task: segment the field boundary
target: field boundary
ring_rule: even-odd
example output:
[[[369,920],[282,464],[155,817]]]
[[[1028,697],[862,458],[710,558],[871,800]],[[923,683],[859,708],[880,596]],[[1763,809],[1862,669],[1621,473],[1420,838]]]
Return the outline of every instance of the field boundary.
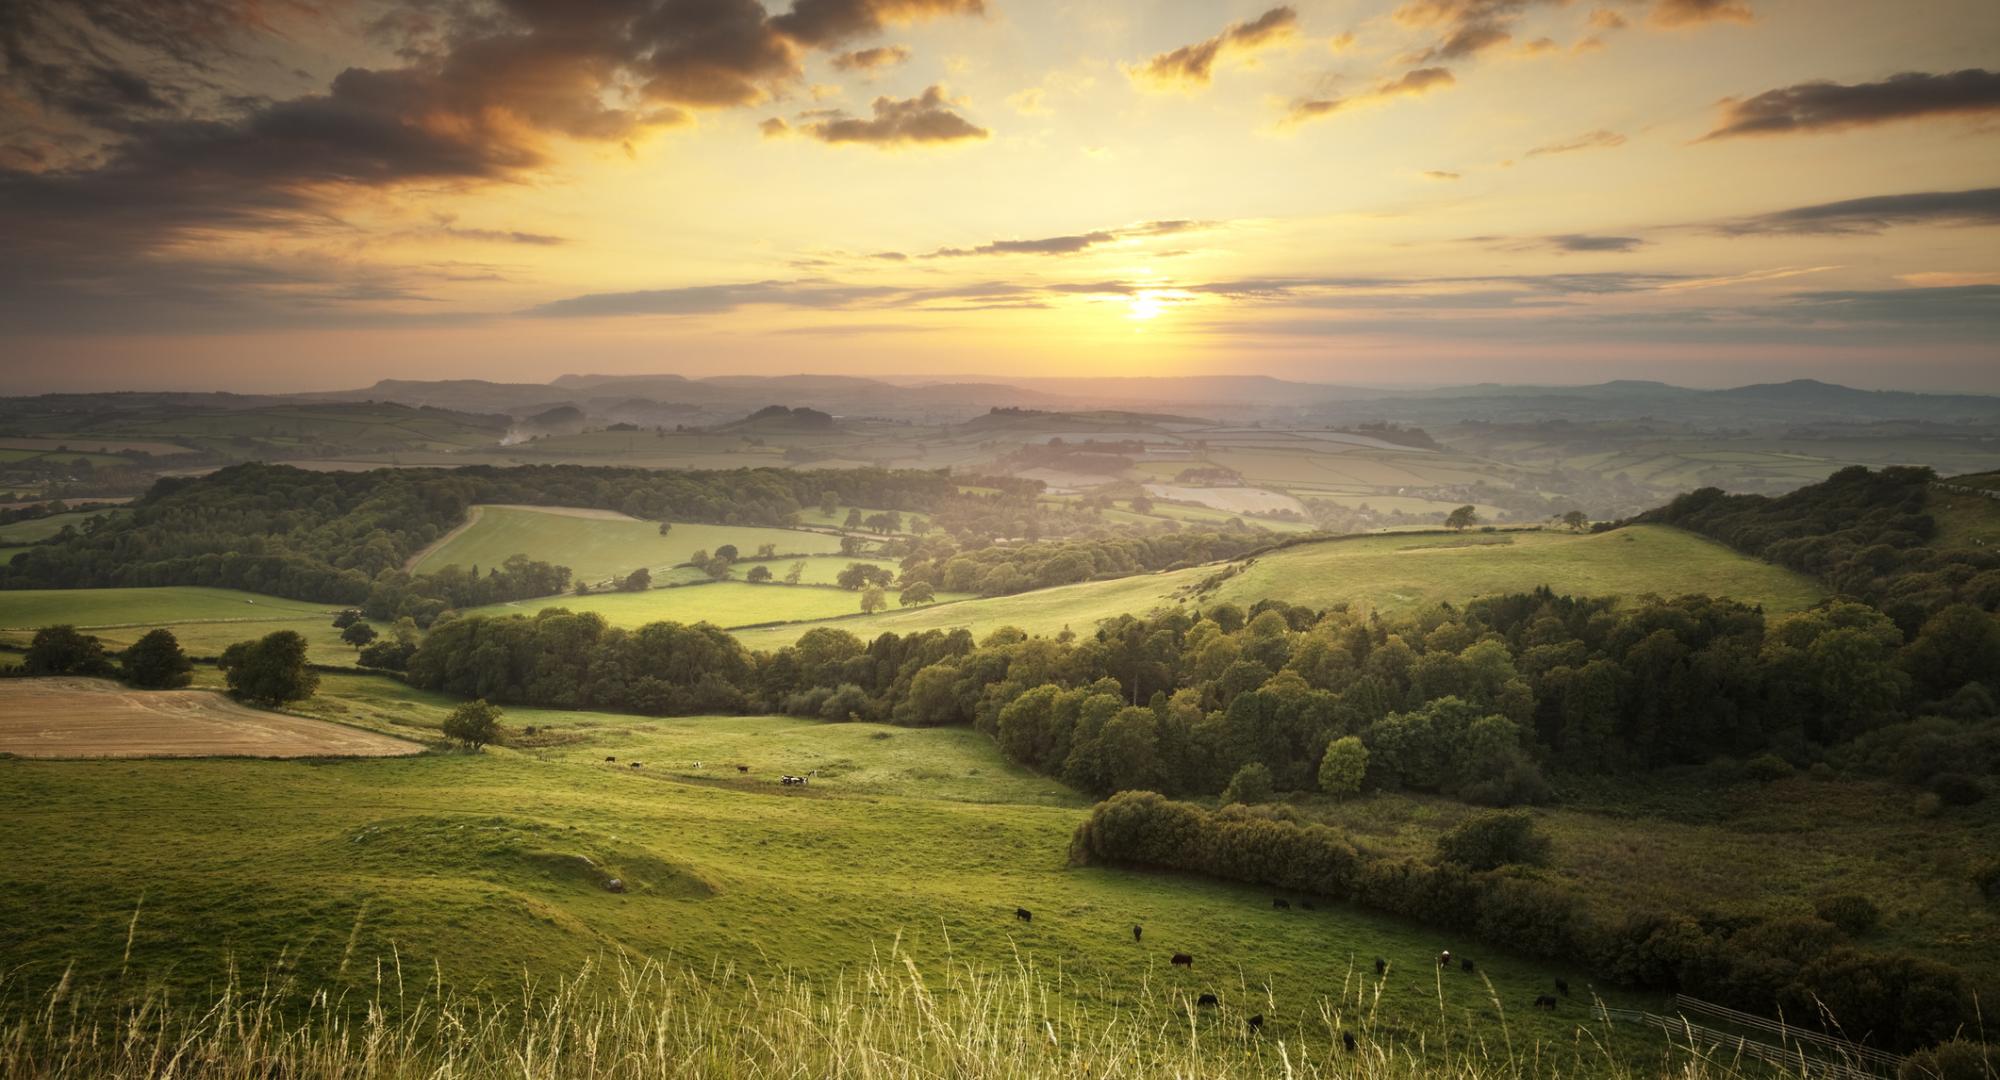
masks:
[[[1795,1069],[1841,1080],[1877,1080],[1894,1074],[1902,1058],[1824,1037],[1813,1037],[1842,1047],[1818,1046],[1838,1056],[1834,1059],[1807,1055],[1803,1044],[1809,1033],[1786,1028],[1799,1043],[1790,1048],[1696,1024],[1681,1015],[1668,1016],[1642,1010],[1616,1009],[1596,1000],[1590,1009],[1593,1016],[1604,1021],[1640,1024],[1661,1029],[1667,1036],[1682,1035],[1691,1044],[1698,1042],[1720,1049],[1727,1049],[1781,1069]],[[1868,1062],[1873,1068],[1863,1068],[1859,1062]],[[1684,998],[1676,996],[1677,1005]]]
[[[404,572],[414,574],[418,565],[432,554],[469,529],[478,522],[483,514],[484,506],[476,504],[468,508],[466,520],[440,536],[407,558],[403,566]]]

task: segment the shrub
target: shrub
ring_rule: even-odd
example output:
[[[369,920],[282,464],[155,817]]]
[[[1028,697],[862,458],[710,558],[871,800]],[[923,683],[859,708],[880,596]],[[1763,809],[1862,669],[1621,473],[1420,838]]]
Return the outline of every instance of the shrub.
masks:
[[[1318,769],[1318,781],[1322,791],[1338,799],[1359,793],[1368,767],[1368,751],[1360,738],[1347,735],[1329,744]]]
[[[1947,806],[1968,806],[1979,802],[1985,798],[1985,790],[1977,778],[1965,773],[1945,772],[1933,777],[1929,785],[1930,789]]]
[[[1744,768],[1745,775],[1758,782],[1770,782],[1791,777],[1795,771],[1791,764],[1775,754],[1764,754],[1749,761]]]
[[[1898,1069],[1897,1080],[1986,1080],[2000,1073],[2000,1055],[1983,1043],[1956,1039],[1920,1050],[1908,1057]]]
[[[1973,871],[1972,881],[1987,901],[2000,902],[2000,859],[1988,861]]]
[[[280,630],[254,641],[237,642],[226,649],[219,661],[231,692],[241,698],[261,704],[276,705],[309,697],[317,690],[318,675],[306,667],[307,644],[303,636],[292,630]]]
[[[98,638],[84,633],[69,625],[54,625],[36,630],[23,662],[23,671],[33,676],[68,675],[105,675],[111,672],[111,662]]]
[[[1551,841],[1538,830],[1531,815],[1520,811],[1482,813],[1472,818],[1440,837],[1437,843],[1438,858],[1443,862],[1461,865],[1474,870],[1489,870],[1507,864],[1538,865],[1546,862],[1551,848]]]
[[[1241,767],[1233,776],[1222,794],[1222,800],[1225,804],[1232,803],[1252,804],[1266,802],[1273,798],[1274,790],[1272,775],[1268,767],[1260,762],[1252,762]]]
[[[1820,899],[1815,905],[1815,911],[1818,917],[1834,925],[1849,937],[1861,937],[1879,926],[1881,913],[1878,907],[1865,897],[1855,894],[1839,894]]]

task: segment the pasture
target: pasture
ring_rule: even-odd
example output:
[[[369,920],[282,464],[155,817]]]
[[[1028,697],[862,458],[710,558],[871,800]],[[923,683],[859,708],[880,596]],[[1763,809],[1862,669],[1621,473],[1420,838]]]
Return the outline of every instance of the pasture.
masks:
[[[610,625],[631,628],[658,621],[707,622],[726,628],[765,623],[818,620],[860,613],[860,593],[828,586],[760,584],[731,580],[630,592],[608,592],[579,596],[557,596],[504,603],[468,610],[470,615],[531,615],[546,608],[558,607],[577,612],[595,612],[603,615]],[[772,564],[773,573],[784,574],[786,563]]]
[[[839,536],[800,530],[676,523],[666,537],[659,534],[659,524],[608,511],[572,508],[475,506],[467,523],[413,557],[409,565],[415,573],[433,572],[448,565],[495,567],[516,553],[571,568],[575,580],[596,584],[623,577],[642,566],[656,572],[686,561],[696,549],[711,552],[725,544],[734,544],[744,556],[751,555],[763,544],[775,544],[780,554],[822,554],[839,552]]]
[[[909,729],[752,716],[668,719],[522,709],[506,715],[517,745],[485,751],[314,763],[228,760],[0,761],[0,795],[22,826],[0,834],[0,923],[15,930],[7,958],[18,980],[51,984],[72,961],[80,984],[100,984],[124,970],[177,987],[206,987],[233,963],[247,974],[281,967],[302,986],[372,987],[378,977],[488,991],[624,955],[830,980],[896,948],[929,973],[964,965],[1057,972],[1057,1006],[1106,1015],[1154,994],[1218,993],[1232,1017],[1258,1011],[1288,1037],[1319,1029],[1318,1002],[1373,982],[1373,956],[1393,963],[1374,1008],[1385,1040],[1448,1017],[1470,1038],[1496,1038],[1501,1007],[1515,1042],[1566,1043],[1583,1015],[1582,1000],[1551,1017],[1526,1006],[1567,973],[1383,916],[1334,906],[1276,912],[1267,892],[1193,878],[1067,865],[1068,838],[1087,810],[1085,799],[1001,760],[987,739],[966,729]],[[309,710],[391,732],[432,730],[452,703],[373,676],[331,676]],[[1481,975],[1439,974],[1429,961],[1441,945],[1479,958]],[[816,773],[804,788],[779,786],[777,773]],[[1166,964],[1175,950],[1196,956],[1191,971]]]
[[[0,545],[29,545],[41,542],[57,536],[66,526],[81,530],[90,519],[117,511],[110,508],[100,509],[56,514],[0,525]]]
[[[1035,634],[1088,633],[1103,619],[1178,604],[1200,607],[1224,601],[1247,606],[1267,597],[1321,609],[1345,602],[1389,613],[1405,613],[1442,600],[1457,602],[1487,594],[1531,590],[1542,585],[1573,595],[1675,595],[1694,590],[1729,596],[1776,611],[1796,610],[1816,602],[1825,592],[1808,578],[1739,554],[1716,542],[1666,526],[1636,526],[1600,534],[1540,531],[1452,534],[1382,534],[1304,543],[1241,561],[866,616],[832,623],[866,638],[882,633],[968,627],[977,638],[1006,625]],[[743,631],[738,636],[753,648],[773,649],[793,641],[806,627],[774,627]]]
[[[254,709],[209,689],[136,691],[111,680],[84,678],[0,679],[0,753],[29,758],[247,757],[286,758],[407,755],[423,751],[421,744],[331,722]]]
[[[327,605],[224,589],[174,586],[170,587],[57,590],[0,590],[0,643],[25,646],[37,628],[53,624],[72,624],[103,639],[109,649],[123,648],[158,626],[172,630],[190,656],[214,657],[231,644],[282,629],[296,630],[307,638],[315,662],[341,663],[354,654],[330,625],[333,609]]]

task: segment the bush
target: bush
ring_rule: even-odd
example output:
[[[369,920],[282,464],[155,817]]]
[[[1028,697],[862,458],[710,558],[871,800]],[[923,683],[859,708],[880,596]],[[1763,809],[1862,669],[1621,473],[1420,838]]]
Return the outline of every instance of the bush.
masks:
[[[1270,801],[1274,795],[1273,779],[1269,768],[1260,762],[1252,762],[1241,767],[1233,776],[1222,794],[1223,803],[1257,804]]]
[[[1945,772],[1933,777],[1929,785],[1930,789],[1947,806],[1969,806],[1979,802],[1985,798],[1986,792],[1977,778],[1965,773]]]
[[[1360,738],[1353,736],[1347,736],[1330,742],[1319,766],[1318,781],[1322,792],[1337,798],[1352,796],[1360,791],[1368,767],[1368,751]]]
[[[477,751],[487,744],[499,741],[501,710],[481,699],[460,705],[447,717],[442,726],[442,732],[446,737],[458,742],[468,749]]]
[[[1482,813],[1467,821],[1440,837],[1437,843],[1438,858],[1443,862],[1461,865],[1474,870],[1490,870],[1507,864],[1540,865],[1546,862],[1551,848],[1551,841],[1538,830],[1531,815],[1520,811]]]
[[[254,641],[239,642],[228,647],[219,660],[230,691],[238,697],[260,704],[276,705],[309,697],[317,690],[318,675],[306,667],[306,640],[295,631],[280,630]]]
[[[1878,907],[1865,897],[1855,894],[1839,894],[1820,899],[1815,905],[1815,911],[1818,917],[1837,927],[1849,937],[1861,937],[1879,926],[1881,913]]]
[[[112,666],[100,640],[69,625],[54,625],[36,630],[23,662],[23,670],[30,676],[75,675],[100,676],[110,674]]]
[[[192,665],[170,630],[160,628],[149,631],[123,653],[121,658],[122,676],[129,685],[146,689],[169,689],[187,686],[191,681]]]
[[[1971,880],[1988,902],[2000,902],[2000,860],[1990,860],[1974,870]]]
[[[1774,754],[1764,754],[1749,761],[1744,768],[1745,775],[1755,781],[1766,783],[1787,778],[1795,773],[1794,767],[1788,762]]]
[[[2000,1055],[1983,1043],[1956,1039],[1918,1051],[1909,1056],[1898,1069],[1897,1080],[1987,1080],[2000,1073]]]

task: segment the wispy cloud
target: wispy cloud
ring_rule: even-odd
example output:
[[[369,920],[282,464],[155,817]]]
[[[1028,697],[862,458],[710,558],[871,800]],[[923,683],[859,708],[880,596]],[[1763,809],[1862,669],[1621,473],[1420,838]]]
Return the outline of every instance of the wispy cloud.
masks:
[[[1767,91],[1748,98],[1725,100],[1720,125],[1703,137],[1703,141],[1742,136],[1813,133],[1927,118],[2000,112],[2000,72],[1967,69],[1943,75],[1907,71],[1879,82],[1845,85],[1828,81],[1809,82]]]
[[[1156,55],[1143,63],[1128,68],[1128,76],[1141,88],[1161,90],[1185,90],[1203,88],[1210,83],[1217,62],[1226,57],[1251,55],[1261,50],[1294,38],[1298,28],[1298,13],[1288,5],[1272,8],[1253,20],[1231,24],[1212,38]]]

